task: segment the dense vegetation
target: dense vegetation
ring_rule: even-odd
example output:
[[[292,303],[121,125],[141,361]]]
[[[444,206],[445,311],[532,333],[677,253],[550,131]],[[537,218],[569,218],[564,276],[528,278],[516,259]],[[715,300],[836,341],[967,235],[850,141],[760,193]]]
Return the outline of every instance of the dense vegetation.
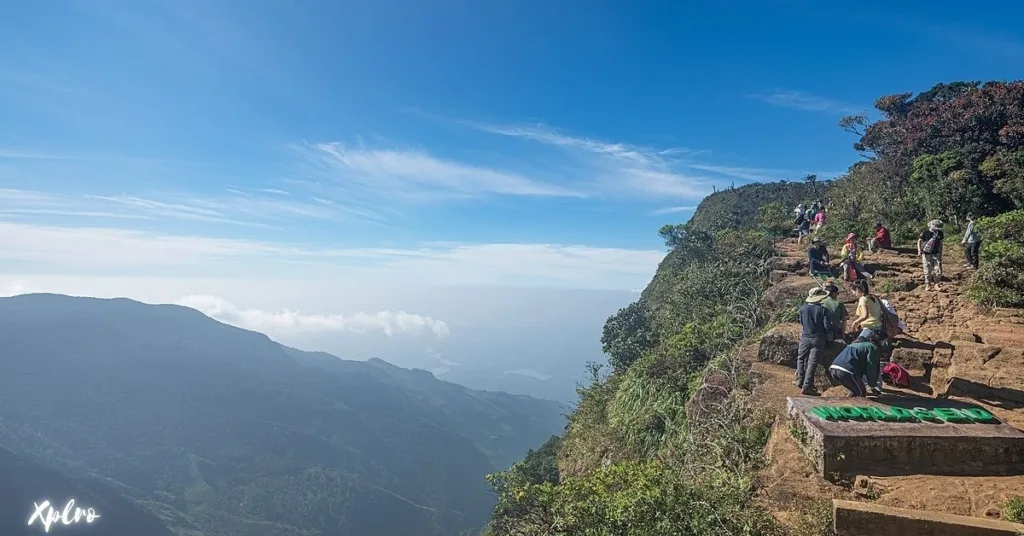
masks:
[[[748,379],[730,356],[730,349],[770,321],[771,312],[761,305],[766,260],[774,254],[773,242],[759,230],[722,230],[715,217],[704,226],[692,223],[662,234],[672,248],[640,299],[608,319],[602,339],[611,370],[593,363],[590,384],[580,389],[580,400],[564,436],[557,443],[553,440],[510,470],[490,476],[499,501],[489,529],[496,535],[591,534],[770,534],[776,529],[769,514],[749,502],[769,422],[747,405]],[[729,204],[748,201],[722,196],[721,214],[733,214]],[[760,185],[736,189],[744,198]],[[558,470],[537,470],[554,465]]]
[[[484,476],[511,463],[526,451],[564,428],[559,405],[522,396],[476,391],[438,380],[426,372],[398,368],[381,361],[355,362],[283,347],[262,335],[221,324],[193,310],[175,306],[150,306],[127,300],[98,300],[46,295],[0,299],[0,337],[4,374],[0,375],[0,446],[69,475],[93,475],[181,536],[381,535],[388,534],[449,535],[478,533],[494,503]],[[17,492],[18,483],[0,479],[0,494]],[[113,529],[116,514],[102,518]],[[155,529],[131,533],[160,534]],[[18,509],[32,508],[19,499]]]
[[[958,243],[957,231],[969,212],[982,217],[977,224],[983,236],[982,267],[974,277],[971,295],[985,305],[1024,307],[1024,100],[1024,82],[941,84],[916,96],[909,93],[879,98],[876,105],[882,119],[873,122],[866,116],[844,117],[839,126],[860,136],[854,147],[865,156],[843,176],[824,184],[811,175],[804,182],[749,185],[710,194],[687,224],[665,225],[659,232],[670,250],[640,299],[608,319],[601,338],[609,366],[590,364],[591,384],[579,390],[579,400],[565,434],[507,471],[489,477],[499,498],[489,529],[496,536],[715,534],[766,535],[782,531],[751,496],[769,424],[746,402],[749,385],[743,365],[732,356],[736,345],[790,312],[786,305],[765,300],[765,260],[773,254],[772,238],[792,230],[792,207],[819,198],[833,202],[824,236],[834,242],[852,230],[869,237],[879,219],[890,227],[897,242],[912,242],[931,218],[947,221],[948,248]]]
[[[1024,247],[1024,238],[1019,225],[1024,207],[1024,81],[1006,82],[960,82],[940,84],[920,94],[904,93],[878,98],[875,105],[882,118],[873,122],[865,115],[843,118],[840,126],[860,137],[854,147],[867,157],[830,185],[827,194],[834,202],[827,236],[834,239],[853,229],[864,235],[870,232],[876,219],[889,225],[896,240],[911,243],[931,218],[946,221],[954,245],[966,215],[996,217],[982,224],[984,265],[975,279],[972,295],[986,305],[1022,307],[1024,259],[1019,253]]]

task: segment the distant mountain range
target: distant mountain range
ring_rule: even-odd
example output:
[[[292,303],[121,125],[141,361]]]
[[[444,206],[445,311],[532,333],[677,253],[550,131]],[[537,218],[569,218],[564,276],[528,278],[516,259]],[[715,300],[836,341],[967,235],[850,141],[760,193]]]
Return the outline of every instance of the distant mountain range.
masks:
[[[523,396],[473,390],[439,380],[427,371],[398,368],[380,360],[345,361],[328,354],[301,351],[278,344],[263,335],[222,324],[194,310],[178,306],[148,305],[125,299],[104,300],[39,294],[0,299],[0,474],[17,474],[15,480],[0,479],[0,506],[21,513],[17,527],[0,525],[1,534],[40,534],[43,527],[25,525],[36,501],[49,497],[62,506],[72,495],[80,504],[95,505],[101,517],[90,525],[75,525],[75,533],[131,536],[170,533],[192,536],[433,535],[473,534],[486,522],[493,500],[483,475],[504,468],[563,429],[565,408],[557,403]],[[58,525],[50,534],[72,530]]]

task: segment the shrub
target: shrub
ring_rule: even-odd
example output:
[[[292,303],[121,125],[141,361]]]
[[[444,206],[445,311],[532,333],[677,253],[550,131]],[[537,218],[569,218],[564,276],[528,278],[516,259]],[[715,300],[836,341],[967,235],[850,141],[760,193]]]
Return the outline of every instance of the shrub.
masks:
[[[1019,523],[1024,523],[1024,497],[1013,497],[1005,504],[1002,510],[1002,518],[1008,521]]]
[[[981,266],[974,276],[969,292],[970,297],[976,302],[988,306],[1024,308],[1024,210],[1017,210],[995,217],[979,219],[976,224],[982,238]]]

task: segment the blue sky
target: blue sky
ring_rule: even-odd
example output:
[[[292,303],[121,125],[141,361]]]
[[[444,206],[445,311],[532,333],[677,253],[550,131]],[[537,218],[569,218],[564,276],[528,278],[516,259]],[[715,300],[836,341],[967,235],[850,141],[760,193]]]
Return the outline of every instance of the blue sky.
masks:
[[[634,289],[644,286],[664,252],[655,231],[664,223],[682,221],[712,188],[755,181],[840,173],[856,160],[852,138],[835,126],[841,115],[868,109],[876,96],[926,89],[938,81],[1012,78],[1024,69],[1024,6],[1008,2],[982,9],[957,2],[859,2],[848,7],[822,2],[457,1],[63,0],[11,4],[0,21],[0,257],[7,282],[44,277],[83,277],[365,281],[378,287],[400,282]]]

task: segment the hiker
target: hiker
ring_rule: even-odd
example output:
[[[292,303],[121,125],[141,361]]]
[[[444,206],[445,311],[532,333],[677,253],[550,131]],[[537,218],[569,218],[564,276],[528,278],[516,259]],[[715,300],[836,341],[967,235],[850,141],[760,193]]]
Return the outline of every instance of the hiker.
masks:
[[[830,312],[821,303],[829,296],[823,288],[816,286],[809,290],[805,303],[799,310],[799,314],[802,330],[798,348],[796,377],[793,384],[802,388],[802,394],[810,396],[818,396],[814,384],[814,375],[829,334],[832,330],[831,318]]]
[[[840,352],[829,367],[829,375],[838,383],[844,386],[850,392],[849,397],[864,397],[868,395],[862,378],[866,376],[868,385],[876,385],[879,381],[878,369],[871,363],[878,363],[879,345],[880,341],[879,336],[875,331],[866,336],[862,335]],[[873,394],[877,396],[882,393],[872,387]]]
[[[809,235],[810,227],[810,222],[805,215],[799,215],[796,222],[798,227],[798,245],[802,245],[803,239]]]
[[[843,247],[841,251],[843,276],[846,281],[852,281],[860,278],[873,279],[872,275],[866,272],[860,263],[863,259],[863,253],[859,250],[856,233],[849,233],[846,238]],[[861,277],[851,277],[850,271]]]
[[[973,214],[968,213],[967,218],[968,224],[962,240],[962,245],[964,246],[965,262],[965,266],[975,269],[979,268],[979,253],[981,242],[981,238],[979,234],[975,229],[975,223]]]
[[[917,243],[918,254],[922,259],[926,290],[932,290],[934,281],[934,290],[941,290],[941,283],[942,267],[941,262],[944,234],[942,230],[943,224],[942,220],[933,220],[928,223],[928,228],[920,234]]]
[[[830,311],[831,318],[832,329],[827,340],[838,340],[843,338],[846,332],[846,325],[848,313],[844,304],[838,300],[839,287],[832,282],[828,282],[824,288],[828,296],[821,304]]]
[[[858,337],[863,339],[877,333],[878,341],[887,340],[884,330],[882,304],[879,298],[871,294],[867,280],[858,280],[853,283],[852,289],[858,300],[855,312],[856,317],[851,324],[852,331],[856,332],[860,330]],[[877,380],[880,368],[879,356],[876,351],[874,361],[870,363],[874,376]],[[868,381],[868,385],[875,391],[880,391],[880,386],[875,382]],[[880,342],[879,348],[885,343]]]
[[[815,226],[814,227],[814,232],[816,233],[820,231],[823,227],[825,223],[826,219],[826,210],[822,209],[815,214],[814,219]]]
[[[875,252],[882,249],[892,249],[891,237],[888,229],[880,222],[875,222],[875,234],[872,238],[868,240],[868,248],[869,252]]]
[[[812,276],[816,274],[828,274],[831,278],[831,269],[829,253],[826,246],[820,237],[815,236],[811,241],[812,245],[808,250],[809,272]]]

